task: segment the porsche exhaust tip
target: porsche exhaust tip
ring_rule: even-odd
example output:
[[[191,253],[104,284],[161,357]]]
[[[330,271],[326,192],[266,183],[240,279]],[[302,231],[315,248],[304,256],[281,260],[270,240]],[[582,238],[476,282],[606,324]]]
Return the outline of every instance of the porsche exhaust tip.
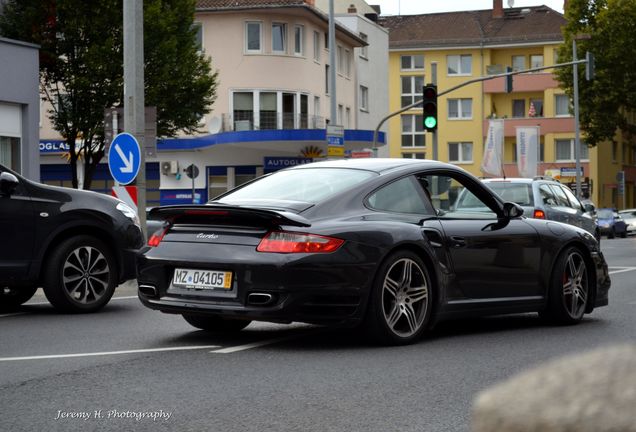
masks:
[[[247,298],[247,304],[255,306],[266,306],[274,302],[274,296],[268,293],[250,293]]]
[[[139,292],[147,296],[154,297],[158,296],[157,295],[157,288],[151,285],[139,285]]]

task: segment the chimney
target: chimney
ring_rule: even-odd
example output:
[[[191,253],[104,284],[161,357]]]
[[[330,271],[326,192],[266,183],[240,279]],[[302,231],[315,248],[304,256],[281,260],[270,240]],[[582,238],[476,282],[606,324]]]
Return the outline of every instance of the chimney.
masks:
[[[501,18],[504,16],[503,7],[503,0],[493,0],[493,10],[492,14],[493,18]]]
[[[349,9],[348,7],[347,13],[352,14],[356,14],[357,12],[357,10],[354,4],[350,4]]]

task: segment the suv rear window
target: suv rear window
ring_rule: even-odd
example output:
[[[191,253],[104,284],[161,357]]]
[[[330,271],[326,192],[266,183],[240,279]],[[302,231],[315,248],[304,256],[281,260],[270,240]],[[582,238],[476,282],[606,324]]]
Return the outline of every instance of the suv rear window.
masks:
[[[524,183],[515,183],[502,181],[500,182],[489,182],[485,183],[491,190],[501,197],[504,201],[513,202],[522,206],[533,206],[533,197],[531,185]]]

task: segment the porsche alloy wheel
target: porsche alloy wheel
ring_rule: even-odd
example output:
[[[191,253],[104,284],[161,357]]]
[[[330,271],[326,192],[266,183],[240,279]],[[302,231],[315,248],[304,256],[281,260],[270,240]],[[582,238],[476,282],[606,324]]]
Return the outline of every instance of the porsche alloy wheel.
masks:
[[[393,255],[382,265],[377,278],[367,318],[367,325],[374,339],[384,343],[397,344],[403,344],[411,342],[420,336],[426,327],[430,316],[432,300],[432,293],[430,281],[426,268],[420,258],[412,252],[404,251]]]
[[[589,296],[589,273],[584,257],[578,249],[571,247],[562,253],[555,267],[552,282],[549,304],[549,317],[560,323],[568,324],[572,324],[581,320],[585,312]]]

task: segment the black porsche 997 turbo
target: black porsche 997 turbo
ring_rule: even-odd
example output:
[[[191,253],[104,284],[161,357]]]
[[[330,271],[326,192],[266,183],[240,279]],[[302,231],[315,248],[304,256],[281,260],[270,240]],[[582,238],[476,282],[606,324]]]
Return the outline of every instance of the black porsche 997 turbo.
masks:
[[[388,344],[411,343],[436,322],[453,317],[529,312],[537,312],[559,323],[576,323],[595,308],[608,304],[609,279],[607,265],[594,237],[584,230],[557,222],[523,218],[523,210],[516,204],[502,201],[471,174],[453,165],[432,161],[397,159],[356,159],[319,162],[286,169],[254,180],[201,205],[169,206],[152,209],[151,216],[165,220],[164,227],[149,238],[148,246],[138,256],[139,296],[145,307],[182,315],[192,326],[209,331],[238,331],[254,320],[289,323],[293,321],[342,326],[360,326],[377,341]],[[455,208],[455,200],[464,189],[473,196],[471,207]]]

